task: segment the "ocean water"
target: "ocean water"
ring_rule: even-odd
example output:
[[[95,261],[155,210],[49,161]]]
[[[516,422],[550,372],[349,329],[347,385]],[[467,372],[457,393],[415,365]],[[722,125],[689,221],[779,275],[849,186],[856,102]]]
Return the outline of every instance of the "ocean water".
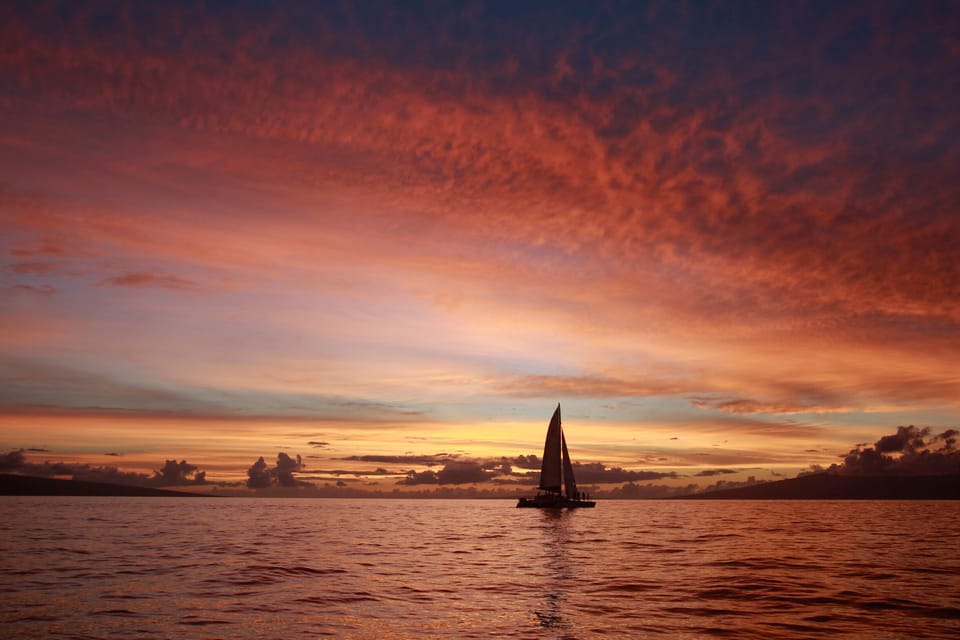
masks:
[[[960,638],[960,502],[650,501],[599,502],[597,509],[558,513],[517,509],[507,501],[227,499],[0,497],[0,636],[7,638],[532,638]]]

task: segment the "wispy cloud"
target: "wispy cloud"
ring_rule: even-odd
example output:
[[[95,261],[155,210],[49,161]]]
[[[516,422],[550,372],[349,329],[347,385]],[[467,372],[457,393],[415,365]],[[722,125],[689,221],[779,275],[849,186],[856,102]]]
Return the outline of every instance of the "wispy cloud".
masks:
[[[690,398],[691,404],[698,408],[715,410],[737,414],[754,414],[758,413],[775,414],[820,413],[847,411],[849,407],[813,403],[809,404],[766,403],[746,398]]]
[[[174,275],[137,272],[132,272],[102,280],[98,286],[137,287],[156,287],[177,290],[196,290],[200,288],[197,282]]]
[[[17,274],[46,274],[55,270],[57,266],[56,263],[48,262],[18,262],[10,264],[6,267],[6,271]]]

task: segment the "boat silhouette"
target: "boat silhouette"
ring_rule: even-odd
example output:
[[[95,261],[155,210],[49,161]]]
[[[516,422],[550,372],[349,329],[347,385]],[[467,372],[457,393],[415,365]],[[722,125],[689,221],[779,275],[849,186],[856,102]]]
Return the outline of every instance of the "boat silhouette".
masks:
[[[578,491],[571,462],[561,424],[561,410],[559,402],[547,429],[542,461],[538,494],[533,497],[521,497],[516,506],[520,508],[548,508],[552,509],[573,508],[595,508],[595,501],[588,500],[585,494]]]

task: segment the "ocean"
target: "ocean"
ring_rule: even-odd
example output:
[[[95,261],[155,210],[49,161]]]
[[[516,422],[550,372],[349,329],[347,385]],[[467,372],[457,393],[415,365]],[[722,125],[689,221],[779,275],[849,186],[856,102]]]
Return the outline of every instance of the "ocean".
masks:
[[[513,501],[1,497],[0,502],[0,635],[6,638],[598,638],[960,638],[960,502],[904,501],[606,501],[594,509],[557,513],[514,508]]]

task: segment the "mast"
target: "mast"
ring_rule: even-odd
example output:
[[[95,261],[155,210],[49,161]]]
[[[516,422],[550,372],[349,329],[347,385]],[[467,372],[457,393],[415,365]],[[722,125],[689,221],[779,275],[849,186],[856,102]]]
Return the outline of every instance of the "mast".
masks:
[[[539,489],[551,492],[561,493],[562,480],[561,461],[561,450],[563,446],[562,437],[560,405],[558,404],[549,425],[545,441],[540,478]]]
[[[562,458],[563,468],[563,477],[566,494],[567,499],[573,500],[577,499],[577,487],[574,476],[572,465],[566,444],[564,436],[561,429]]]

